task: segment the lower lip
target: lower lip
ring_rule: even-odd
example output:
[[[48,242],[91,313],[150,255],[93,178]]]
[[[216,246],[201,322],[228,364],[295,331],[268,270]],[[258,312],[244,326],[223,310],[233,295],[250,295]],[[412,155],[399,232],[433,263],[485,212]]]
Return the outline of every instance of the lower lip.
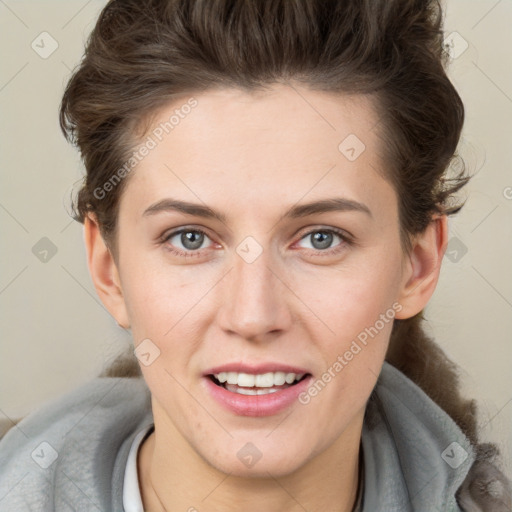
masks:
[[[276,414],[284,410],[292,404],[297,398],[299,394],[305,391],[309,386],[312,376],[310,375],[296,384],[275,392],[262,395],[244,395],[229,391],[223,387],[216,384],[208,377],[203,378],[208,391],[217,402],[230,411],[238,415],[257,417],[268,416]]]

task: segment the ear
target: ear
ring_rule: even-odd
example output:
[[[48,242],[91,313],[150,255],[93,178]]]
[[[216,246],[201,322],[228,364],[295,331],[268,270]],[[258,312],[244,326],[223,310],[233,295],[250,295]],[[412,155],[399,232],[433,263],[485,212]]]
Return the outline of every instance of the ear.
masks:
[[[90,274],[99,297],[107,309],[121,327],[128,329],[130,325],[120,281],[118,269],[110,250],[105,243],[101,235],[95,214],[88,213],[84,221],[84,238],[87,254],[87,261]]]
[[[431,297],[437,285],[442,261],[448,242],[448,228],[446,215],[434,216],[425,230],[414,238],[411,251],[405,258],[403,280],[398,301],[403,307],[396,315],[396,319],[406,319],[415,315],[424,309]]]

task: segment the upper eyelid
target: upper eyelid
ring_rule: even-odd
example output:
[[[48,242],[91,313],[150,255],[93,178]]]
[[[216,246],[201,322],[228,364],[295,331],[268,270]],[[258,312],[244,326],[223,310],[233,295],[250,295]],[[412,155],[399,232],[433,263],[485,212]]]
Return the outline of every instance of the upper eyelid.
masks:
[[[301,238],[312,233],[317,232],[330,232],[335,234],[343,238],[351,238],[351,234],[345,230],[341,228],[330,227],[318,226],[314,226],[312,227],[305,228],[304,227],[305,231],[299,230],[296,236],[297,236],[302,232]]]

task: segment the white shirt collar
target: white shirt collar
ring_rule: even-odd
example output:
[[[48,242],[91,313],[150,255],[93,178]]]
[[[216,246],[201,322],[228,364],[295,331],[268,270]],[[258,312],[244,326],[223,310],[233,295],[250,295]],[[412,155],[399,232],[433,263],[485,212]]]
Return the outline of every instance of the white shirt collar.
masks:
[[[128,457],[124,478],[123,493],[123,507],[125,512],[144,512],[139,485],[139,481],[137,467],[137,456],[139,447],[144,439],[153,429],[154,425],[149,425],[139,432],[135,437],[132,443]]]

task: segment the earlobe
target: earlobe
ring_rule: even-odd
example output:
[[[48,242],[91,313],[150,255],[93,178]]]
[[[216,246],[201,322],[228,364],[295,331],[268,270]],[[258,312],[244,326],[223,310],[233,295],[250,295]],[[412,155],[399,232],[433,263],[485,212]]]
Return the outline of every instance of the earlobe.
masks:
[[[446,215],[434,216],[426,230],[415,237],[410,253],[406,257],[406,264],[404,269],[403,280],[399,299],[402,309],[396,316],[397,319],[406,319],[415,315],[424,309],[433,294],[438,281],[442,260],[446,250],[448,234],[447,219]]]
[[[84,220],[84,240],[86,248],[88,268],[96,290],[102,302],[110,313],[121,327],[128,329],[130,324],[122,291],[118,269],[115,261],[100,232],[96,218],[93,214],[89,213]]]

